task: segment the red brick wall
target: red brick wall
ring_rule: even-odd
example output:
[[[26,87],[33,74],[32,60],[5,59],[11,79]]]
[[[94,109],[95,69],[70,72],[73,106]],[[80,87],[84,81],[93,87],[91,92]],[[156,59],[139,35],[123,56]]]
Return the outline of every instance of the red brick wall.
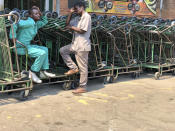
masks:
[[[62,15],[66,15],[67,14],[69,9],[68,8],[68,0],[60,0],[60,14]]]
[[[162,17],[164,18],[175,19],[175,0],[164,0],[164,3],[162,13]]]
[[[175,0],[164,0],[163,4],[162,15],[161,13],[162,17],[162,18],[167,19],[175,19],[175,8],[174,10],[175,6]],[[158,0],[157,9],[157,17],[160,17],[160,0]]]

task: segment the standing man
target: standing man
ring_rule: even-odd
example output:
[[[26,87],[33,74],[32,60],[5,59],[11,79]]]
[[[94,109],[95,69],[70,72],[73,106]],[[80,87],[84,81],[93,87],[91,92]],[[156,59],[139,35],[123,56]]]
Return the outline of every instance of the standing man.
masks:
[[[86,89],[88,77],[88,55],[90,50],[91,52],[91,44],[90,40],[91,28],[91,17],[85,10],[85,3],[83,2],[79,2],[74,5],[74,8],[71,8],[66,22],[67,26],[67,28],[73,31],[73,38],[72,43],[68,45],[63,47],[60,49],[60,53],[63,59],[66,64],[70,69],[69,71],[64,74],[67,75],[71,75],[80,72],[80,77],[79,88],[78,88],[72,92],[76,94],[79,93],[84,93],[87,91]],[[71,53],[75,54],[76,61],[78,65],[78,66],[73,62],[70,56]],[[80,16],[78,16],[71,20],[72,14],[74,13],[76,13]]]
[[[20,20],[18,24],[14,24],[13,27],[13,34],[12,32],[12,28],[10,31],[10,37],[11,39],[15,39],[17,48],[17,53],[20,55],[25,55],[26,53],[26,51],[24,47],[25,46],[27,50],[29,57],[34,58],[35,58],[35,61],[31,67],[31,71],[30,72],[32,79],[35,83],[42,83],[42,80],[38,77],[40,74],[40,77],[53,77],[56,75],[45,71],[49,69],[48,52],[48,48],[44,47],[45,46],[32,45],[31,43],[34,38],[36,35],[39,29],[48,23],[46,16],[42,16],[42,15],[38,7],[34,6],[29,10],[29,16],[27,20]],[[22,46],[23,43],[24,46]]]

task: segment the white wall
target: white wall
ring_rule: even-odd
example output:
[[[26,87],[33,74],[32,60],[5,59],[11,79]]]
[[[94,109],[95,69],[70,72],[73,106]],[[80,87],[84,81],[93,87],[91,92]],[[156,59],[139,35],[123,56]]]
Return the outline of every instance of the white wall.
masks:
[[[4,10],[4,0],[0,0],[0,11]]]

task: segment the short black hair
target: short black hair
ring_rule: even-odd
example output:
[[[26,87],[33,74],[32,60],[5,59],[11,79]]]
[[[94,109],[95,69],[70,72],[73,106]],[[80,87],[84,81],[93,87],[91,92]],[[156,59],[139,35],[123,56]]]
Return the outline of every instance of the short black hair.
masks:
[[[32,7],[29,11],[29,15],[31,15],[33,11],[34,10],[38,10],[38,8],[34,7]]]
[[[76,3],[75,2],[74,7],[78,6],[79,7],[84,7],[85,10],[86,8],[85,2],[81,1]]]

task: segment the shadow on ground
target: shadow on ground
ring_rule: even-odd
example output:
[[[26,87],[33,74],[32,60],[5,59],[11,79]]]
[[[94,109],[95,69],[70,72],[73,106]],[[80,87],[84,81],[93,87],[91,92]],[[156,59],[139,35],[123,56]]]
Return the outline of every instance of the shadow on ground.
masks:
[[[65,91],[62,88],[62,84],[53,84],[51,85],[47,85],[37,86],[35,85],[33,89],[32,93],[25,102],[41,98],[42,97],[50,95],[58,95],[59,93]],[[17,99],[18,95],[11,93],[13,94],[0,94],[0,106],[17,103],[23,102],[25,101],[20,101]],[[99,79],[95,79],[89,80],[88,85],[88,92],[97,91],[95,90],[100,90],[101,88],[105,88],[104,82],[104,78],[97,78]],[[131,75],[119,75],[119,76],[115,82],[114,80],[114,83],[118,83],[122,82],[131,81],[142,79],[145,79],[150,78],[154,79],[154,74],[141,74],[140,77],[139,77],[135,79],[132,78]],[[172,76],[171,73],[165,73],[161,78],[160,76],[160,80],[170,79],[174,76]],[[110,84],[114,84],[112,83],[107,83]]]

